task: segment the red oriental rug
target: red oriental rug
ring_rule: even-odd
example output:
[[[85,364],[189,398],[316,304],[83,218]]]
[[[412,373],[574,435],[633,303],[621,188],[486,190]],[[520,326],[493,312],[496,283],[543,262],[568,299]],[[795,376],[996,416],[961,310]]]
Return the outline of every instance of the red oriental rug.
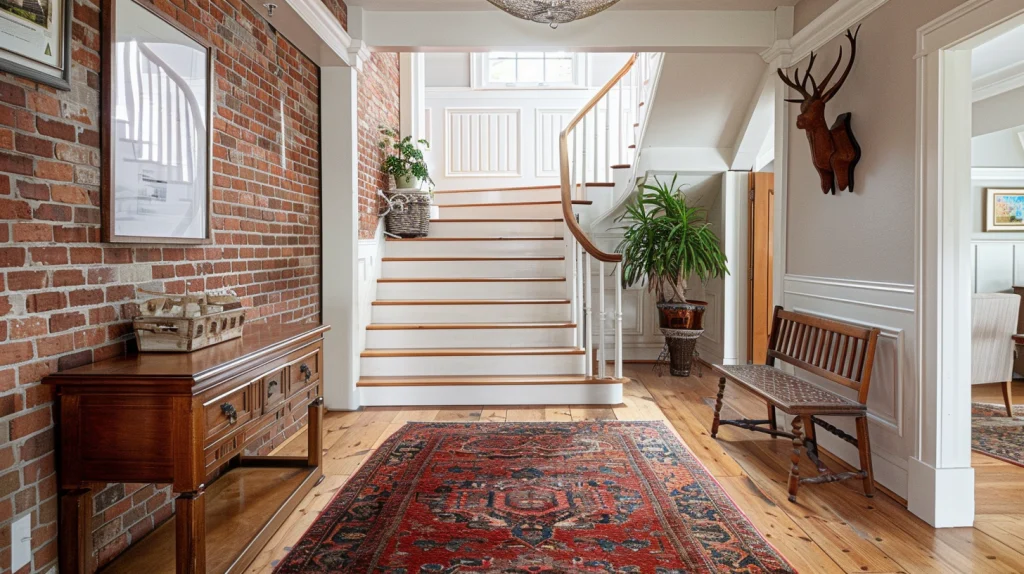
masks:
[[[275,570],[276,574],[349,573],[416,574],[439,573],[649,573],[656,574],[709,573],[790,573],[795,571],[758,533],[701,464],[668,427],[659,422],[612,422],[562,423],[409,423],[387,440],[354,475]]]

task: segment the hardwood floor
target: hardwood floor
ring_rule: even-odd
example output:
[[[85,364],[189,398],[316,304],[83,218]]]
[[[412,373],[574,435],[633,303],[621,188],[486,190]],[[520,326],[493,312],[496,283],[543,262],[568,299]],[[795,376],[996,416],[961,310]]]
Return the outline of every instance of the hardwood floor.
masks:
[[[717,441],[708,436],[712,415],[711,401],[717,392],[717,381],[706,368],[704,377],[677,378],[658,374],[651,365],[628,365],[625,374],[633,380],[626,385],[623,405],[592,408],[561,406],[532,407],[368,408],[360,412],[330,413],[325,418],[325,481],[312,491],[248,570],[268,574],[365,458],[407,421],[482,421],[667,420],[764,536],[801,572],[808,573],[965,573],[1024,573],[1024,469],[975,453],[978,515],[975,528],[935,530],[906,511],[902,503],[880,492],[874,499],[864,498],[859,480],[802,488],[798,504],[786,501],[790,443],[733,427],[723,427]],[[724,416],[764,416],[764,404],[736,388],[727,389]],[[303,454],[305,441],[302,432],[280,449],[280,454]],[[807,461],[803,468],[810,475],[812,465]]]

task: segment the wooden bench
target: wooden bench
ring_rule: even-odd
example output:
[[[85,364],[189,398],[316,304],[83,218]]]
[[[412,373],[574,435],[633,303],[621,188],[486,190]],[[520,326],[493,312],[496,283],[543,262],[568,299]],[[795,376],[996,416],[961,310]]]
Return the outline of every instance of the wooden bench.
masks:
[[[852,325],[805,314],[791,312],[776,306],[766,365],[714,365],[713,369],[721,375],[711,435],[716,438],[721,424],[793,439],[793,450],[788,488],[790,501],[795,502],[800,483],[825,483],[854,478],[862,478],[865,495],[871,497],[875,493],[867,419],[867,399],[873,362],[879,330]],[[860,458],[860,471],[836,473],[829,469],[819,457],[815,425],[858,447]],[[721,420],[720,415],[727,381],[731,381],[768,402],[768,416],[767,420]],[[800,369],[857,391],[856,401],[781,370],[775,366],[776,361],[783,361]],[[819,418],[821,416],[855,416],[857,437],[852,436]],[[818,476],[801,479],[799,473],[801,446],[818,469]],[[793,416],[792,432],[779,431],[776,420],[776,408]]]

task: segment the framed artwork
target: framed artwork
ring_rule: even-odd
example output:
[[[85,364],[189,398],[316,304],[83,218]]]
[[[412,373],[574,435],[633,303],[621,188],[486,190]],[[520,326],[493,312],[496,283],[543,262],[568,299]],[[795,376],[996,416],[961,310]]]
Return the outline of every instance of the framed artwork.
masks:
[[[0,69],[26,78],[64,90],[70,90],[70,59],[72,0],[0,0]]]
[[[210,44],[151,6],[146,0],[103,0],[101,10],[103,21],[101,112],[107,123],[102,131],[102,189],[103,235],[105,241],[132,243],[205,243],[212,240],[210,219],[211,107],[213,49]]]
[[[986,188],[985,231],[1024,231],[1024,189],[1004,189]]]

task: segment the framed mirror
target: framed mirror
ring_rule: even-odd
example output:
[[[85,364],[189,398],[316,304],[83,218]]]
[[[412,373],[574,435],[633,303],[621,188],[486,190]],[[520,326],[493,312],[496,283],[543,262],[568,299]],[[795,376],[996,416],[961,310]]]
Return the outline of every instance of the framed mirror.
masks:
[[[102,48],[102,116],[107,122],[102,134],[102,191],[103,233],[105,241],[135,243],[205,243],[212,240],[210,213],[211,115],[211,70],[214,50],[207,42],[142,0],[104,0],[101,10],[105,42]]]

